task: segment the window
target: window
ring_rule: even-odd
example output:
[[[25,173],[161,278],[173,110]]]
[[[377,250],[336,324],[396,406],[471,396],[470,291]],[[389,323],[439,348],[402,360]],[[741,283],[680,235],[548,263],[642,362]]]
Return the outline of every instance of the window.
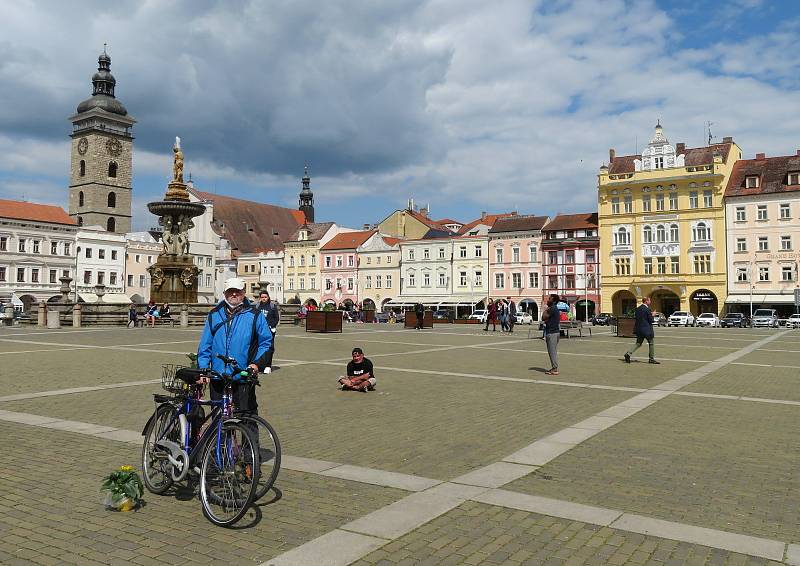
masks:
[[[71,244],[69,243],[64,243],[63,250],[64,248],[64,255],[67,256],[71,255]]]
[[[430,273],[426,272],[424,273],[423,274],[423,286],[428,287],[430,286]]]
[[[745,267],[737,267],[737,271],[736,278],[737,282],[745,282],[749,280],[748,277],[748,269]]]
[[[660,194],[656,195],[656,211],[664,211],[664,196],[663,194]]]
[[[678,274],[680,271],[680,258],[677,256],[672,256],[671,259],[671,273],[674,274]]]
[[[630,258],[615,258],[615,274],[619,276],[626,275],[630,275]]]
[[[134,285],[134,275],[130,274],[128,274],[127,277],[127,287],[133,287]]]
[[[699,274],[711,273],[711,255],[694,255],[694,273]]]
[[[558,281],[558,277],[556,276],[549,276],[548,279],[548,288],[551,289],[557,289],[559,286]]]
[[[519,247],[513,247],[512,250],[512,262],[517,263],[520,261],[520,251]]]
[[[674,224],[670,225],[670,241],[673,242],[678,242],[679,240],[679,229],[677,224]]]
[[[354,256],[352,255],[348,255],[347,258],[348,267],[353,267],[354,265]]]
[[[745,184],[746,188],[757,188],[759,185],[759,177],[757,176],[747,176],[746,178],[746,182]]]
[[[704,190],[703,193],[704,202],[704,206],[705,208],[709,208],[713,206],[713,198],[712,191],[710,190]]]
[[[0,251],[7,251],[8,239],[8,237],[4,236],[0,236]]]
[[[429,259],[430,257],[430,251],[428,248],[424,248],[426,249],[423,249],[423,259]],[[464,257],[463,255],[462,257]]]
[[[117,174],[117,163],[113,161],[110,161],[108,165],[108,177],[111,178],[116,178]]]
[[[536,272],[529,272],[529,287],[532,288],[538,288],[539,286],[539,274]]]
[[[585,263],[588,264],[592,264],[596,263],[596,252],[594,249],[590,249],[585,251]]]
[[[538,261],[537,254],[537,247],[533,245],[529,247],[529,261],[532,262]]]
[[[109,192],[107,196],[107,204],[108,208],[115,208],[116,206],[116,194],[113,192]]]
[[[558,252],[556,251],[549,251],[548,254],[548,263],[553,265],[558,264]]]
[[[496,273],[495,276],[495,289],[503,289],[504,287],[504,274],[502,273]]]
[[[309,289],[313,290],[316,289],[316,281],[315,277],[311,277],[310,280],[310,284]]]
[[[666,274],[666,258],[664,257],[658,257],[657,260],[657,273],[660,275]]]
[[[467,277],[467,272],[463,271],[462,270],[459,274],[460,286],[465,286],[468,284]]]
[[[50,254],[53,255],[57,255],[58,249],[58,243],[56,242],[51,242],[50,250]]]
[[[615,241],[615,245],[630,245],[630,234],[625,227],[620,227],[615,233],[614,237]]]
[[[575,276],[573,275],[566,275],[565,277],[565,281],[564,285],[565,289],[575,289]]]
[[[439,287],[445,287],[446,285],[446,278],[444,273],[440,272],[438,275],[438,283]]]
[[[17,268],[17,276],[16,281],[19,282],[24,282],[25,280],[25,269],[23,268]]]
[[[575,262],[575,254],[574,250],[569,250],[565,251],[565,263],[568,264],[574,264]]]
[[[88,271],[84,271],[83,278],[83,283],[87,285],[91,284],[91,280],[92,272],[87,270]]]
[[[114,261],[116,261],[118,257],[118,251],[116,250],[111,250],[111,259]]]
[[[6,282],[6,278],[7,278],[6,272],[7,268],[5,267],[0,266],[0,282]]]
[[[139,275],[139,287],[143,288],[146,287],[146,276],[142,274],[143,275]]]
[[[109,284],[113,286],[117,284],[117,273],[115,272],[110,272],[109,277]]]
[[[693,241],[706,241],[710,240],[710,230],[704,222],[699,222],[695,227],[693,231]]]
[[[35,254],[39,254],[40,252],[40,241],[38,240],[34,240],[33,243],[33,253]]]
[[[289,267],[294,267],[295,265],[295,260],[294,256],[290,256],[289,259]]]
[[[467,247],[465,246],[460,246],[459,249],[459,257],[462,258],[466,258],[467,256]]]
[[[416,286],[415,279],[415,274],[413,273],[409,273],[409,285],[410,287],[414,287]]]
[[[612,207],[612,214],[619,214],[620,212],[620,202],[618,197],[614,197],[611,199]]]
[[[757,210],[757,220],[768,220],[767,211],[767,206],[765,205],[758,205]]]
[[[88,260],[88,258],[92,258],[92,248],[87,247],[85,250],[85,256]]]
[[[299,281],[299,289],[301,290],[305,289],[305,281],[304,277],[300,277],[298,283]]]
[[[664,157],[662,156],[658,156],[654,157],[654,168],[659,169],[663,168],[664,166]]]
[[[207,287],[211,287],[212,285],[212,278],[211,274],[206,274],[205,277],[205,286]],[[280,284],[279,286],[279,291],[280,289]]]
[[[326,291],[330,291],[332,288],[332,282],[331,280],[326,278],[325,283],[325,289]]]
[[[294,290],[294,280],[293,278],[289,278],[288,281],[288,289],[290,290]]]
[[[86,170],[86,164],[85,160],[80,160],[79,167],[79,174],[81,177],[85,176]]]
[[[310,266],[315,267],[316,265],[316,256],[317,255],[313,254],[310,257]],[[210,261],[210,258],[209,259]]]
[[[305,265],[305,257],[306,256],[303,255],[299,256],[299,265],[300,267],[304,267]]]
[[[475,245],[474,248],[474,255],[477,259],[477,257],[482,257],[482,247],[479,245]]]
[[[746,242],[746,238],[737,238],[736,241],[736,251],[739,252],[746,252],[747,250]]]
[[[666,240],[666,229],[664,225],[658,225],[656,230],[657,240],[658,243],[664,243]]]
[[[653,273],[653,267],[652,258],[644,258],[644,271],[645,275],[652,275]]]
[[[105,259],[105,250],[101,248],[99,249],[98,250],[98,259]]]
[[[699,207],[698,195],[698,191],[690,191],[689,196],[689,207],[693,209],[695,209]]]
[[[79,191],[78,196],[78,205],[79,207],[83,207],[85,203],[85,197],[83,191]]]
[[[26,239],[19,239],[18,246],[18,251],[21,252],[26,252]]]
[[[496,257],[496,263],[502,263],[503,261],[503,249],[498,247],[495,251]]]
[[[152,264],[153,262],[153,256],[149,255],[148,254],[147,260],[148,264]]]
[[[31,282],[34,283],[39,283],[39,269],[37,268],[32,268],[31,271]]]
[[[52,269],[50,270],[49,271],[49,283],[53,284],[57,283],[58,273],[57,275],[57,270],[53,269]]]
[[[380,275],[376,275],[376,288],[380,289],[382,286],[382,276]]]
[[[785,265],[781,267],[781,281],[792,281],[794,278],[793,267],[790,265]]]
[[[631,213],[633,212],[632,201],[632,197],[630,196],[625,196],[624,199],[624,209],[625,213]]]
[[[387,289],[391,289],[392,287],[392,278],[391,274],[387,274],[386,277],[386,287]]]
[[[651,199],[649,195],[642,197],[642,208],[643,212],[651,212]]]
[[[790,219],[791,217],[790,204],[786,203],[782,204],[780,204],[780,218],[783,219]]]
[[[330,268],[331,266],[331,256],[325,256],[325,266],[326,268]],[[294,260],[291,257],[290,256],[290,262]],[[290,266],[294,264],[290,263]]]
[[[769,281],[770,277],[769,276],[769,267],[767,266],[760,266],[759,269],[759,281]]]
[[[672,210],[677,210],[678,208],[678,198],[677,193],[673,192],[672,192],[670,193],[669,194],[669,209]]]
[[[482,271],[476,271],[474,275],[474,286],[478,287],[482,286]]]
[[[414,249],[409,249],[408,252],[408,259],[410,260],[414,260],[415,258],[415,254]]]
[[[99,271],[97,274],[97,284],[102,285],[106,284],[105,283],[105,272]]]
[[[444,259],[445,257],[445,249],[443,248],[439,248],[438,251],[438,258],[440,259]]]
[[[800,184],[800,173],[796,172],[790,172],[787,177],[787,181],[788,185],[796,185]]]
[[[791,236],[787,235],[783,235],[785,236],[781,236],[781,250],[784,251],[790,251],[792,248]]]
[[[737,206],[736,209],[736,221],[746,221],[746,214],[745,207],[743,206]]]
[[[767,251],[769,250],[768,241],[768,237],[764,236],[759,236],[758,239],[758,251]]]

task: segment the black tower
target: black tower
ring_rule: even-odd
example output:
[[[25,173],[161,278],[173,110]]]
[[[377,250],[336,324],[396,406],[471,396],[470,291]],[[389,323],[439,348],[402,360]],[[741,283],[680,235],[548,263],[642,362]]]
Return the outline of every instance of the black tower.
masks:
[[[310,189],[310,178],[308,174],[308,166],[305,166],[304,175],[302,179],[302,189],[299,195],[299,210],[305,214],[306,220],[309,224],[314,222],[314,217],[313,194]]]

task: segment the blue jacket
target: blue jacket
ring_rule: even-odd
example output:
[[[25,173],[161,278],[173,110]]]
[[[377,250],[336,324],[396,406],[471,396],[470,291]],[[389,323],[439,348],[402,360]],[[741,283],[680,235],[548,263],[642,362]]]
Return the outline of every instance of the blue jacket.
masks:
[[[641,304],[635,311],[634,335],[638,337],[649,338],[654,338],[654,331],[653,326],[654,320],[650,309],[646,304]]]
[[[240,367],[244,368],[254,362],[262,372],[266,366],[264,356],[270,350],[272,343],[272,334],[263,316],[245,298],[244,307],[228,319],[224,300],[210,311],[205,324],[198,348],[198,368],[210,368],[221,373],[228,373],[233,370],[215,355],[222,354],[235,359]]]

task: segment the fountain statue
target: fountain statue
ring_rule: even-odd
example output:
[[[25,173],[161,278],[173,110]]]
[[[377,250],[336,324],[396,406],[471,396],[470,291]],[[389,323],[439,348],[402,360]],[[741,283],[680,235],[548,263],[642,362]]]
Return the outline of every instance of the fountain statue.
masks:
[[[148,203],[148,210],[159,217],[158,223],[164,229],[161,233],[162,250],[155,264],[148,268],[151,278],[150,298],[159,303],[196,303],[197,299],[198,270],[189,251],[190,246],[188,232],[194,225],[192,218],[203,214],[205,208],[202,204],[190,202],[188,190],[183,180],[184,158],[180,143],[180,138],[176,137],[174,147],[173,178],[168,184],[164,201]]]

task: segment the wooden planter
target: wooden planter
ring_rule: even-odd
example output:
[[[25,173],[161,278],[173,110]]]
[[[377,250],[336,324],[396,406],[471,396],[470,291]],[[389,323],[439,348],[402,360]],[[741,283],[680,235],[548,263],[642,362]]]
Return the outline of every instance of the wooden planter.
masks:
[[[417,322],[417,317],[415,311],[407,311],[405,314],[405,328],[416,328]],[[433,312],[429,310],[424,312],[423,319],[423,328],[432,328],[434,323],[433,318]]]
[[[342,315],[341,311],[326,311],[316,310],[307,312],[305,320],[306,332],[320,332],[324,333],[333,332],[342,332]]]
[[[375,311],[373,310],[365,310],[363,311],[364,317],[364,322],[367,323],[373,323],[375,320]]]
[[[635,319],[634,317],[623,317],[621,316],[616,318],[616,336],[630,338],[635,337],[634,331]]]
[[[459,324],[482,324],[480,320],[476,319],[455,319],[452,323]]]

